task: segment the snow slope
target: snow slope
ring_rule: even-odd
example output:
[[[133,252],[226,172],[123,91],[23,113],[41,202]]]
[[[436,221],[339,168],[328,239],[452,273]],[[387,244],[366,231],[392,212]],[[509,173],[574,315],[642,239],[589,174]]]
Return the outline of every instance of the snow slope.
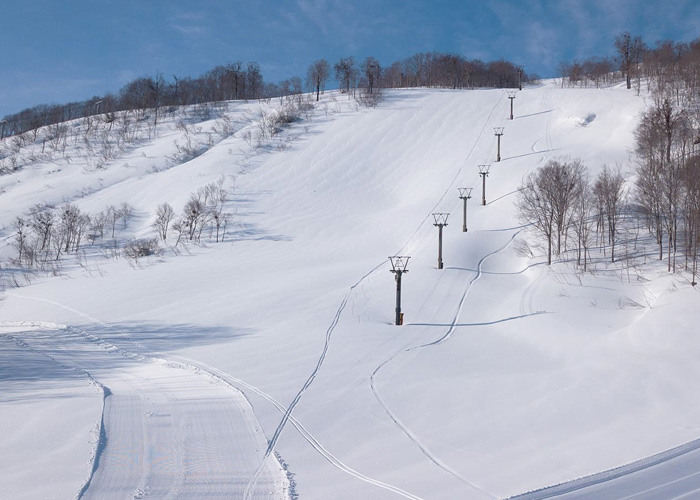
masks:
[[[605,164],[628,164],[635,122],[644,100],[619,87],[601,90],[561,89],[552,82],[517,93],[513,122],[504,91],[393,90],[376,109],[358,108],[343,96],[329,92],[311,115],[256,149],[245,140],[245,130],[255,130],[256,108],[270,109],[275,103],[230,104],[239,130],[193,160],[172,166],[165,163],[179,134],[173,123],[101,171],[83,167],[79,163],[39,164],[2,178],[4,241],[10,242],[9,221],[41,199],[53,204],[70,199],[89,212],[126,201],[135,207],[136,218],[118,236],[147,235],[154,206],[167,200],[179,211],[192,191],[223,176],[236,176],[231,206],[238,211],[238,223],[224,244],[194,245],[134,264],[89,247],[82,262],[67,261],[62,277],[34,277],[30,285],[6,290],[0,312],[3,325],[40,321],[70,326],[68,330],[24,330],[18,338],[37,356],[70,346],[112,360],[100,369],[70,352],[61,364],[90,372],[98,383],[123,390],[114,410],[116,442],[127,443],[140,464],[122,473],[109,472],[107,446],[92,478],[127,493],[166,492],[203,496],[206,481],[193,485],[186,478],[223,469],[210,465],[192,469],[187,464],[201,464],[193,436],[208,436],[224,450],[234,442],[246,444],[232,460],[244,464],[236,478],[212,479],[218,486],[310,498],[502,498],[620,466],[696,439],[700,409],[693,392],[700,370],[696,363],[694,292],[681,275],[665,275],[654,262],[651,243],[647,260],[582,276],[568,262],[547,267],[536,247],[532,258],[522,250],[529,232],[516,221],[513,204],[522,176],[551,158],[567,154],[582,158],[594,174]],[[68,491],[79,491],[87,476],[89,430],[101,406],[101,394],[82,389],[93,411],[75,424],[74,448],[66,461],[76,472]],[[412,256],[403,284],[404,327],[394,327],[394,285],[386,255]],[[2,426],[17,428],[17,442],[0,439],[0,455],[18,454],[18,441],[36,450],[37,438],[3,413]],[[150,404],[176,421],[204,420],[199,428],[172,425],[187,432],[156,428],[145,412]],[[451,212],[444,238],[444,270],[436,270],[437,236],[431,213]],[[45,469],[32,475],[3,468],[0,480],[24,489],[43,473],[50,480],[57,472]],[[198,457],[154,471],[148,459],[161,447],[178,450],[171,456]],[[469,207],[469,232],[462,233],[457,187],[475,187]],[[478,165],[491,163],[486,206],[482,206]],[[3,376],[0,387],[33,397],[23,385]],[[496,163],[495,126],[505,126],[500,163]],[[49,391],[54,379],[48,367],[41,378]],[[114,348],[101,353],[85,337]],[[281,469],[282,459],[292,474],[295,487]],[[56,401],[36,403],[51,411]],[[228,430],[221,422],[242,421]],[[132,404],[142,416],[130,418]],[[153,402],[141,396],[163,394]]]

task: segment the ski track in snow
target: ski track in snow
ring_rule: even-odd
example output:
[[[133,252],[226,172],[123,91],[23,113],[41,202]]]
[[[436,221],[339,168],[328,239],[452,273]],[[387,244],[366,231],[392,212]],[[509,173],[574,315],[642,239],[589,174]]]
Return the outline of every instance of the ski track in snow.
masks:
[[[354,290],[368,277],[386,264],[386,259],[376,266],[351,286],[337,310],[333,320],[327,330],[323,349],[314,369],[285,411],[282,418],[270,440],[260,469],[256,470],[246,489],[244,497],[246,500],[250,498],[248,491],[256,485],[262,467],[267,459],[271,455],[284,428],[289,420],[294,409],[297,405],[306,391],[311,385],[320,371],[330,346],[332,335],[349,300]]]
[[[168,360],[149,354],[135,353],[121,348],[93,334],[67,326],[26,322],[26,326],[55,330],[59,333],[26,335],[21,344],[52,359],[60,364],[82,372],[103,390],[103,410],[99,425],[99,439],[92,457],[91,473],[77,495],[76,499],[107,498],[140,498],[147,496],[162,498],[221,498],[242,497],[252,474],[259,468],[259,487],[249,493],[253,499],[288,499],[288,483],[280,465],[267,460],[263,468],[259,466],[266,440],[248,402],[239,390],[212,373],[185,363]],[[47,302],[85,317],[90,316],[53,301],[8,293],[14,297]],[[125,339],[137,345],[128,335],[119,332]],[[111,328],[108,324],[91,317],[93,321]]]
[[[399,488],[368,477],[346,465],[324,448],[293,415],[293,411],[320,371],[330,347],[333,333],[349,301],[366,278],[385,266],[387,261],[383,261],[347,290],[326,332],[325,342],[315,367],[288,407],[251,385],[204,363],[182,357],[155,353],[126,334],[93,317],[61,304],[43,299],[7,294],[26,299],[49,302],[111,329],[123,337],[138,352],[149,352],[153,355],[138,354],[109,343],[89,333],[58,325],[35,323],[25,325],[43,328],[59,329],[73,342],[87,344],[91,351],[124,367],[123,371],[108,381],[97,375],[107,385],[102,385],[86,369],[98,374],[103,368],[96,363],[70,358],[68,353],[50,350],[47,345],[30,345],[20,338],[3,335],[20,345],[48,357],[60,364],[85,373],[103,391],[103,410],[99,438],[94,451],[92,473],[76,498],[101,497],[98,487],[106,483],[104,463],[114,459],[113,442],[123,438],[110,440],[115,424],[109,413],[119,403],[129,419],[140,413],[141,423],[173,416],[157,411],[146,411],[148,404],[169,410],[182,392],[167,389],[177,383],[160,381],[155,373],[169,371],[170,378],[204,381],[215,387],[206,387],[215,395],[222,392],[219,382],[241,391],[244,400],[243,388],[253,392],[274,406],[283,416],[260,459],[251,465],[251,474],[242,476],[243,498],[264,498],[253,493],[262,480],[278,440],[286,425],[291,424],[314,449],[336,468],[360,480],[409,499],[423,500]],[[568,482],[519,495],[510,498],[520,500],[547,498],[687,498],[699,492],[700,439],[667,451],[621,467]],[[405,346],[376,368],[370,378],[371,389],[389,417],[434,464],[463,482],[495,499],[495,497],[464,478],[434,455],[409,428],[405,426],[384,401],[376,385],[375,378],[386,365],[405,353],[441,344],[449,340],[458,326],[478,326],[460,324],[459,319],[472,285],[485,274],[481,267],[486,259],[506,249],[520,231],[512,234],[504,246],[484,256],[479,260],[475,275],[466,285],[451,323],[447,331],[438,340],[411,347]],[[167,498],[202,496],[217,496],[215,491],[182,492],[188,473],[181,464],[166,464],[168,469],[179,468],[179,473],[167,478],[158,475],[157,468],[164,465],[153,460],[163,458],[160,454],[146,465],[129,463],[133,457],[121,457],[118,466],[122,468],[135,467],[139,476],[135,486],[119,497],[140,498],[146,496],[161,496],[160,491],[171,491]],[[616,481],[621,480],[639,484],[636,474],[649,472],[661,466],[682,467],[678,460],[689,460],[694,471],[671,480],[666,479],[621,497]],[[428,249],[433,233],[428,213],[398,253],[415,256]],[[482,325],[514,320],[537,313],[533,311],[536,292],[546,273],[542,269],[527,286],[520,302],[520,315],[496,320]],[[556,109],[549,109],[546,135],[532,144],[532,152],[544,140],[545,149],[538,163],[533,165],[532,170],[546,160],[549,151],[554,151],[550,128]],[[445,207],[444,200],[462,174],[462,166],[433,208]],[[466,158],[472,156],[495,110],[502,99],[501,94]],[[689,483],[696,485],[681,490],[673,489],[676,485]],[[545,105],[550,90],[545,88],[540,102]],[[169,442],[161,436],[155,436],[154,443]],[[34,344],[38,337],[29,335],[25,340]],[[138,364],[144,375],[130,371]],[[122,428],[117,431],[134,434],[134,429]],[[186,372],[173,377],[173,370]],[[175,441],[184,439],[184,435],[177,435]],[[135,397],[123,398],[124,392]],[[144,435],[130,437],[143,440]],[[201,392],[200,383],[196,392]]]
[[[331,453],[290,413],[288,417],[288,422],[292,424],[306,441],[322,456],[332,465],[338,469],[360,480],[387,490],[409,499],[416,500],[423,500],[422,498],[407,492],[397,487],[369,477],[350,467],[344,463]],[[271,396],[257,388],[218,369],[210,366],[204,363],[179,356],[171,356],[175,359],[180,359],[186,362],[207,370],[213,373],[237,387],[242,387],[256,394],[275,406],[280,413],[284,414],[288,414],[288,409]]]

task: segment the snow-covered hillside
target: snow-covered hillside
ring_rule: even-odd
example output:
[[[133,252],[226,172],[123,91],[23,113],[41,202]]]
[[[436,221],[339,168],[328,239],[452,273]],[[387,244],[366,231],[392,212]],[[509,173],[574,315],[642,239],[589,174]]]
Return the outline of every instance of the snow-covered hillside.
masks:
[[[633,131],[645,99],[625,89],[562,89],[552,82],[518,91],[512,122],[505,90],[391,90],[376,108],[363,108],[333,91],[281,132],[258,140],[260,113],[269,116],[280,103],[229,103],[209,112],[163,119],[156,130],[102,160],[77,143],[41,157],[41,140],[25,149],[22,169],[0,177],[3,291],[0,304],[0,489],[13,498],[202,497],[336,499],[374,498],[451,499],[503,498],[624,465],[699,438],[700,405],[693,390],[700,379],[694,291],[683,274],[668,275],[642,232],[634,262],[596,263],[595,272],[583,274],[569,260],[547,267],[545,255],[516,217],[514,204],[523,176],[553,157],[580,157],[594,175],[606,164],[630,167]],[[110,233],[63,256],[52,277],[40,272],[26,277],[9,260],[16,256],[13,221],[36,204],[74,204],[88,214],[127,202],[134,215]],[[191,193],[221,178],[231,193],[225,209],[234,215],[224,241],[176,242],[172,232],[162,254],[136,260],[119,257],[112,242],[154,236],[151,226],[157,205],[167,201],[180,213]],[[387,259],[391,255],[411,256],[403,284],[404,326],[394,326],[395,282]],[[444,269],[437,270],[437,232],[431,213],[451,213],[444,235]],[[473,187],[467,233],[462,233],[460,187]],[[481,206],[480,164],[490,164],[485,206]],[[188,139],[204,154],[181,163]],[[505,126],[499,163],[493,127]]]

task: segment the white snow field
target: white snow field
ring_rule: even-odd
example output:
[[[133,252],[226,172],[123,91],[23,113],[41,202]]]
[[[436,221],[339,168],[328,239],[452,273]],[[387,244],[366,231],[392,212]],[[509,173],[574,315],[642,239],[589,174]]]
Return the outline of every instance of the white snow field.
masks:
[[[568,492],[563,498],[691,498],[700,487],[696,440],[700,437],[698,307],[686,274],[668,274],[642,229],[634,262],[596,263],[596,273],[581,274],[570,259],[546,267],[544,252],[532,244],[534,235],[517,222],[514,203],[523,176],[553,157],[581,157],[594,175],[605,165],[621,164],[631,173],[633,131],[645,99],[626,89],[561,89],[554,81],[519,91],[511,120],[505,90],[395,90],[374,109],[358,107],[346,96],[329,91],[309,114],[258,146],[245,133],[257,131],[258,112],[276,107],[279,101],[226,104],[237,132],[211,141],[207,152],[185,163],[166,160],[185,139],[174,118],[165,118],[153,139],[146,138],[99,168],[75,145],[68,147],[69,159],[38,160],[0,179],[0,218],[5,289],[0,304],[0,490],[14,498],[166,498],[437,499],[542,498]],[[56,277],[38,273],[26,280],[7,260],[14,255],[11,221],[37,203],[74,203],[89,213],[128,201],[136,216],[115,234],[119,241],[150,235],[155,206],[167,200],[179,213],[191,192],[223,176],[233,191],[228,207],[238,215],[224,242],[169,243],[161,256],[132,260],[111,257],[111,235],[66,258]],[[403,284],[404,326],[393,326],[395,291],[388,255],[411,256]],[[444,235],[444,269],[437,270],[437,228],[433,226],[432,212],[451,213]],[[463,233],[458,187],[473,187],[467,233]],[[203,142],[216,120],[200,120],[192,134]],[[480,164],[492,164],[482,207]],[[500,162],[496,163],[495,126],[505,126]],[[541,489],[584,477],[555,491]]]

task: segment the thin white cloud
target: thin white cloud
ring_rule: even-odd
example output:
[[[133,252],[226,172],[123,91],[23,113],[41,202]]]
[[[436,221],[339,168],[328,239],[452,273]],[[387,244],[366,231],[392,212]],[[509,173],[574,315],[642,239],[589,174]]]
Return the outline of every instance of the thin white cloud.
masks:
[[[529,23],[526,27],[524,39],[526,53],[533,59],[549,66],[554,66],[559,62],[561,55],[559,48],[560,44],[559,36],[559,32],[552,28],[545,26],[540,20]]]
[[[206,17],[206,13],[199,11],[187,11],[176,14],[176,18],[187,21],[203,21]]]
[[[199,36],[205,34],[207,31],[205,27],[201,26],[189,26],[173,24],[172,23],[171,28],[187,36]]]
[[[336,11],[334,8],[329,8],[328,2],[325,0],[297,0],[296,4],[303,15],[307,19],[321,31],[324,35],[328,35],[329,25],[332,24],[337,24]]]
[[[121,85],[125,84],[133,80],[138,76],[136,72],[130,69],[123,70],[117,71],[116,76],[116,81]]]

